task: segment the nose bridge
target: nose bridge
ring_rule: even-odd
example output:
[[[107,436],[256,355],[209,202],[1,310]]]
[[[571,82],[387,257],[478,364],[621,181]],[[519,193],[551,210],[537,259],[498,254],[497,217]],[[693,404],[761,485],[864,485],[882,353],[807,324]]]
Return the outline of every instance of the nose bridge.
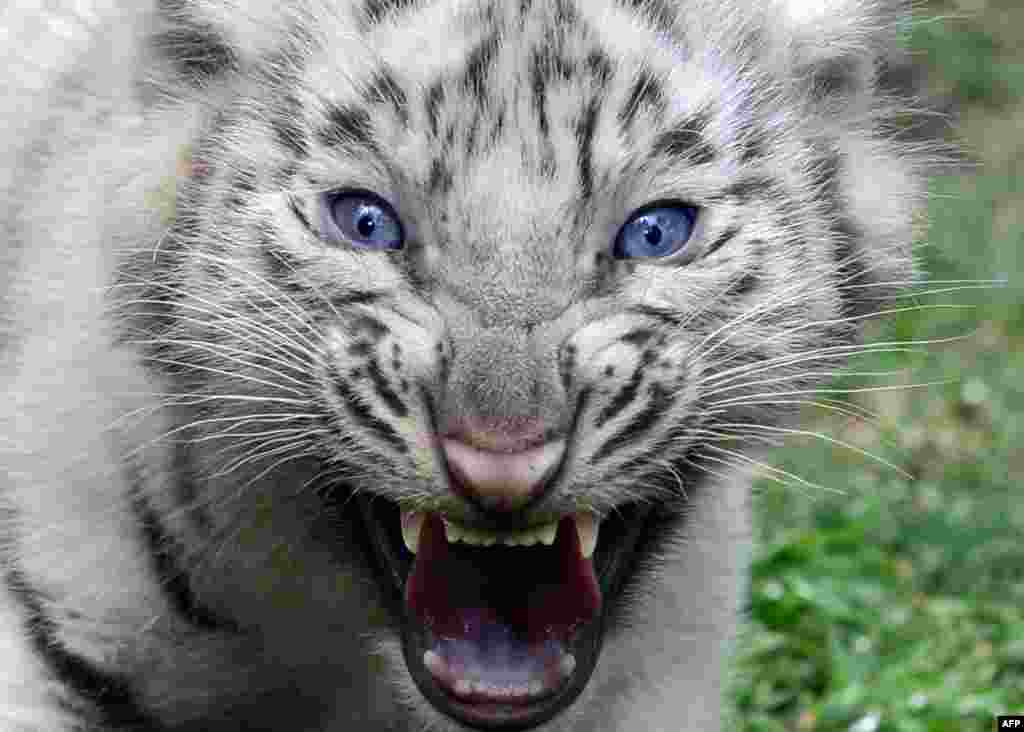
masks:
[[[493,190],[495,174],[492,169],[490,179],[481,179],[461,196],[446,201],[446,216],[440,233],[444,243],[443,254],[434,261],[436,283],[465,305],[486,326],[496,328],[503,324],[534,324],[556,318],[571,302],[578,286],[577,255],[573,243],[577,238],[558,192],[525,186],[513,196],[504,190]]]
[[[557,375],[557,349],[546,346],[535,338],[530,329],[513,325],[486,327],[464,320],[451,329],[452,356],[445,385],[441,418],[443,433],[487,435],[500,442],[521,446],[541,441],[545,435],[561,433],[564,429],[564,396]]]
[[[569,306],[574,294],[572,273],[573,265],[562,253],[551,252],[552,245],[520,240],[486,243],[479,240],[468,245],[458,266],[449,268],[444,279],[446,287],[453,296],[463,303],[485,327],[496,329],[506,326],[531,327],[542,322],[553,320]]]

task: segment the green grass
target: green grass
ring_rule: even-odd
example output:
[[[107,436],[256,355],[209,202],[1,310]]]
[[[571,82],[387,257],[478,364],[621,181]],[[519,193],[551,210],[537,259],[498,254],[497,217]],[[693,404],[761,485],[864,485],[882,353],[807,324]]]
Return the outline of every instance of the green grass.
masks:
[[[955,342],[931,346],[921,355],[864,358],[854,366],[861,371],[904,369],[903,383],[947,382],[926,388],[858,394],[852,402],[876,413],[873,420],[809,414],[811,427],[900,466],[900,471],[819,439],[794,442],[774,455],[771,463],[824,488],[761,483],[757,492],[759,547],[753,568],[749,622],[734,665],[736,676],[731,695],[739,729],[749,732],[969,732],[993,729],[993,715],[1024,712],[1024,501],[1016,501],[1017,483],[1024,475],[1024,132],[1024,7],[1019,0],[980,0],[969,17],[954,4],[932,2],[921,11],[943,16],[915,27],[911,44],[931,69],[930,89],[955,100],[960,112],[959,139],[979,168],[934,180],[929,232],[921,252],[926,271],[935,279],[1006,279],[1007,287],[940,295],[921,302],[974,304],[974,309],[935,309],[906,314],[876,329],[875,337],[919,340],[968,336]]]

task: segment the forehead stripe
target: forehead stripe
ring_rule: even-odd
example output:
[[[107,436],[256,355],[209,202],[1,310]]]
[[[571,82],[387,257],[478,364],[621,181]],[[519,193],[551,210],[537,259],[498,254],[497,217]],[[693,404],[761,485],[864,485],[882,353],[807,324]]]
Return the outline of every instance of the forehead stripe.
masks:
[[[370,26],[378,24],[394,13],[400,12],[418,4],[418,0],[367,0],[363,9],[363,14]]]
[[[672,34],[675,30],[676,10],[671,3],[666,0],[617,0],[618,5],[642,17],[645,22],[655,31],[668,34]]]
[[[654,142],[652,153],[655,156],[667,156],[673,158],[682,158],[692,164],[705,164],[714,160],[716,153],[714,147],[705,137],[704,133],[709,123],[708,117],[704,114],[698,114],[688,119],[681,124],[659,135]]]
[[[639,74],[632,87],[625,103],[618,113],[617,118],[622,132],[628,131],[640,109],[645,106],[658,110],[662,109],[666,103],[664,90],[660,81],[648,70],[644,69]]]
[[[389,104],[403,125],[407,125],[409,118],[407,95],[390,72],[386,69],[381,69],[373,75],[366,90],[366,98],[370,104]]]
[[[327,111],[328,124],[319,131],[319,138],[325,145],[344,147],[361,147],[371,149],[376,149],[369,115],[365,110],[352,107],[331,105]]]

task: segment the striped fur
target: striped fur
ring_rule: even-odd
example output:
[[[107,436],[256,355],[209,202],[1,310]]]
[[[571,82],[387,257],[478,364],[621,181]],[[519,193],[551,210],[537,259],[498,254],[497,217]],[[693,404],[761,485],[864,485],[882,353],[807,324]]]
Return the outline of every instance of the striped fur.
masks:
[[[553,434],[572,434],[572,446],[544,508],[556,515],[585,508],[605,514],[634,501],[656,502],[666,515],[619,606],[594,678],[574,705],[542,730],[711,730],[719,724],[724,650],[735,629],[749,537],[747,491],[759,435],[792,419],[791,393],[813,390],[857,348],[861,322],[913,274],[910,250],[921,193],[913,151],[886,136],[894,102],[875,89],[881,64],[894,49],[903,12],[878,0],[520,0],[301,0],[289,4],[232,0],[95,0],[90,12],[64,20],[78,34],[33,88],[20,73],[21,117],[8,110],[3,186],[7,250],[0,261],[0,349],[6,396],[0,410],[0,732],[148,730],[460,730],[422,698],[404,668],[390,608],[352,522],[351,492],[460,515],[430,444],[430,431],[469,414],[540,418]],[[394,204],[408,230],[406,249],[381,253],[342,246],[326,234],[321,194],[341,188],[370,189]],[[701,207],[697,234],[683,256],[663,261],[615,260],[609,246],[631,210],[669,198]]]

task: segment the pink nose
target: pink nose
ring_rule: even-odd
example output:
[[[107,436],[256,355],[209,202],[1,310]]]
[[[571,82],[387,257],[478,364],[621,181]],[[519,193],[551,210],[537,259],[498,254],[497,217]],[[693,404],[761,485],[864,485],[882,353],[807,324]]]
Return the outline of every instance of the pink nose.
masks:
[[[474,435],[465,435],[465,441],[447,438],[441,439],[449,469],[455,479],[455,489],[488,510],[501,511],[517,510],[543,489],[546,480],[560,462],[566,446],[565,440],[559,440],[515,452],[500,452],[478,448],[468,443],[487,444],[487,440]]]

